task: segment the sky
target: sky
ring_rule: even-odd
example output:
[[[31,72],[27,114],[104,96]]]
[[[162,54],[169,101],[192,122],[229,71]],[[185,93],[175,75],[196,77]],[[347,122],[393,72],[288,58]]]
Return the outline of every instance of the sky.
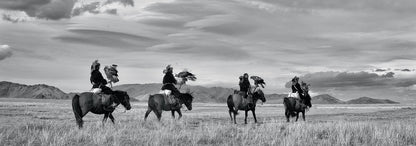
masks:
[[[365,96],[376,98],[387,98],[403,102],[416,102],[416,6],[412,0],[234,0],[46,0],[1,0],[0,5],[0,79],[25,84],[46,84],[55,86],[66,92],[88,91],[91,87],[89,80],[91,63],[97,58],[102,66],[114,64],[119,66],[120,84],[149,83],[158,83],[162,81],[165,65],[172,64],[175,73],[186,69],[196,74],[199,80],[187,83],[191,85],[214,86],[238,88],[238,77],[246,72],[250,75],[262,76],[266,83],[265,93],[286,93],[290,91],[287,83],[295,76],[299,76],[301,80],[311,84],[311,94],[315,95],[327,93],[344,100]]]

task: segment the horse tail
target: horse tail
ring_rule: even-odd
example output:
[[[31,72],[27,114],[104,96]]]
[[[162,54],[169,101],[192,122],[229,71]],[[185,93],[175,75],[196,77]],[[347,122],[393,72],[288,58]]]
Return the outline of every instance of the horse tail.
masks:
[[[227,99],[227,105],[230,111],[231,111],[236,115],[238,115],[238,113],[236,109],[235,108],[235,107],[232,96],[234,95],[229,95]]]
[[[79,99],[80,96],[77,94],[73,97],[72,102],[72,107],[77,123],[80,121],[82,121],[82,110],[80,106]]]

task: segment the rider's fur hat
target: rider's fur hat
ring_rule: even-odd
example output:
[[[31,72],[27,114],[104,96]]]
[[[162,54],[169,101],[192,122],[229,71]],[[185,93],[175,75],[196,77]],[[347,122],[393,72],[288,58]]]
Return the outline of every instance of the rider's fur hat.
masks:
[[[299,79],[299,77],[295,76],[292,80],[292,82],[298,81]]]
[[[93,61],[93,62],[91,66],[91,71],[98,70],[100,66],[100,62],[99,64],[98,60],[97,60]]]
[[[167,68],[163,70],[163,73],[166,74],[168,72],[172,72],[173,68],[173,67],[170,66],[172,65],[169,65],[165,67]]]
[[[243,76],[244,79],[247,74],[247,79],[249,77],[248,73],[244,73]]]

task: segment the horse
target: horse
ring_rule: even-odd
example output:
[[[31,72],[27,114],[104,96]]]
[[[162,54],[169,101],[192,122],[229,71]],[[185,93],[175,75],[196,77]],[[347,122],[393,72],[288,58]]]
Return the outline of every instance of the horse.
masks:
[[[170,103],[166,103],[166,95],[162,94],[153,94],[155,95],[150,95],[148,101],[148,108],[145,114],[144,120],[146,120],[149,114],[153,111],[157,117],[159,121],[161,120],[162,112],[163,111],[171,111],[173,119],[174,117],[175,119],[175,113],[176,111],[179,115],[178,119],[179,119],[183,116],[182,115],[180,107],[172,107]],[[194,97],[189,93],[180,93],[180,95],[178,98],[179,105],[185,104],[185,105],[188,110],[192,110],[192,102]]]
[[[295,117],[296,115],[296,120],[297,122],[299,117],[299,113],[300,111],[302,113],[302,117],[305,122],[305,112],[307,108],[307,105],[304,104],[301,100],[302,99],[291,97],[285,97],[283,101],[283,102],[285,109],[285,115],[288,123],[290,118],[291,117]]]
[[[285,97],[283,102],[285,109],[285,115],[287,119],[287,122],[289,122],[290,117],[295,117],[296,115],[296,121],[298,121],[299,115],[299,113],[302,113],[302,117],[305,122],[305,113],[308,108],[312,107],[311,100],[311,98],[309,94],[309,88],[310,84],[305,84],[307,83],[302,82],[301,87],[303,91],[303,94],[300,94],[299,98],[287,97]]]
[[[103,104],[102,99],[100,96],[90,92],[83,92],[83,93],[75,95],[72,100],[72,107],[78,127],[81,129],[83,126],[83,122],[82,118],[89,112],[91,112],[95,114],[104,114],[104,117],[102,121],[103,125],[107,121],[108,117],[110,118],[112,123],[115,124],[115,120],[112,114],[112,112],[116,109],[107,109]],[[110,95],[112,100],[117,104],[117,105],[121,103],[125,108],[126,110],[130,110],[131,108],[130,102],[130,98],[126,91],[122,91],[116,90]]]
[[[235,125],[236,123],[236,115],[238,114],[238,110],[244,110],[245,112],[245,124],[247,124],[247,121],[248,111],[252,111],[253,116],[256,124],[257,122],[257,120],[255,112],[256,103],[259,99],[263,102],[267,102],[266,101],[263,91],[259,89],[258,89],[253,92],[253,93],[248,95],[246,100],[243,99],[244,94],[240,94],[243,92],[235,91],[234,90],[234,94],[229,96],[227,99],[227,105],[229,109],[229,114],[232,122],[233,120]],[[233,117],[232,115],[233,113]]]

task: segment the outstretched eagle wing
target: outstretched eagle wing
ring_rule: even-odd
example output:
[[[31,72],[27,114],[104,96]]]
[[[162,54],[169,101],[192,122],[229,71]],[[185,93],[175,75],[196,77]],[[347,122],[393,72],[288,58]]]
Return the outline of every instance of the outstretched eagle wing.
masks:
[[[181,78],[185,81],[192,80],[190,81],[195,81],[197,79],[195,75],[195,74],[192,73],[188,71],[183,71],[179,73],[175,76]]]
[[[261,85],[264,89],[264,85],[266,85],[265,81],[260,77],[258,76],[251,76],[250,78],[254,80],[254,84],[256,84]]]

